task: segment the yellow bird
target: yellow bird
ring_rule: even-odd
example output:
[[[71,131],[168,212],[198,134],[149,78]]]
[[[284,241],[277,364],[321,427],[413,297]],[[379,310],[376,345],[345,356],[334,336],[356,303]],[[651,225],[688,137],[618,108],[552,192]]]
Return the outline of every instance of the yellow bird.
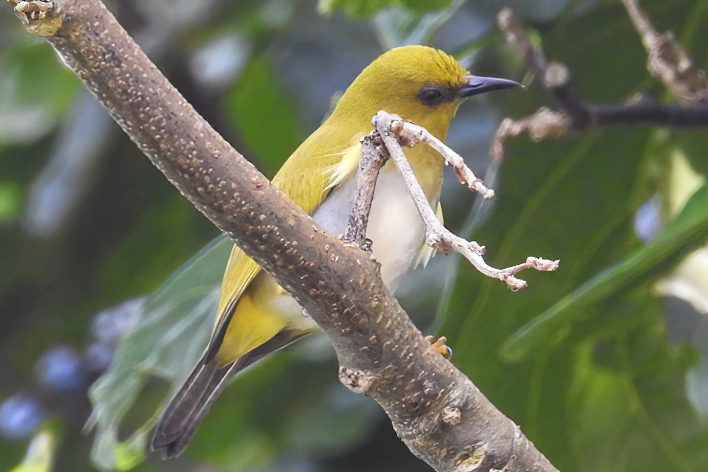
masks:
[[[462,101],[475,94],[518,86],[514,81],[470,75],[454,58],[439,50],[421,46],[406,46],[386,52],[366,68],[344,93],[330,117],[293,153],[274,178],[272,182],[332,235],[344,234],[353,200],[362,137],[373,130],[372,117],[381,109],[424,127],[441,140],[445,140],[449,125]],[[317,329],[316,323],[304,314],[297,302],[251,259],[234,246],[224,277],[218,319],[209,344],[194,370],[163,413],[152,441],[152,450],[162,450],[165,457],[175,457],[184,450],[212,404],[231,377],[260,358],[287,345]],[[425,227],[395,165],[390,160],[380,172],[371,209],[367,237],[373,241],[373,256],[381,265],[381,275],[387,286],[393,291],[401,275],[420,264],[426,264],[433,252],[425,243]],[[443,179],[444,160],[428,146],[420,145],[406,150],[406,155],[431,205],[442,219],[439,201]]]

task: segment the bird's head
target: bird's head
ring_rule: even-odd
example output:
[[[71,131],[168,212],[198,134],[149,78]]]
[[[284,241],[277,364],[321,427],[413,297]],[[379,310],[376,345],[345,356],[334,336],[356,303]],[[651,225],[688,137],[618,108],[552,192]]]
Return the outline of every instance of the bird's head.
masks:
[[[445,139],[448,127],[459,106],[466,98],[489,91],[517,87],[518,83],[511,80],[473,76],[460,65],[455,59],[442,51],[423,46],[406,46],[391,50],[382,55],[369,65],[350,86],[342,97],[333,115],[349,118],[345,121],[355,120],[360,124],[370,120],[380,109],[397,114],[406,119],[424,127],[441,139]]]

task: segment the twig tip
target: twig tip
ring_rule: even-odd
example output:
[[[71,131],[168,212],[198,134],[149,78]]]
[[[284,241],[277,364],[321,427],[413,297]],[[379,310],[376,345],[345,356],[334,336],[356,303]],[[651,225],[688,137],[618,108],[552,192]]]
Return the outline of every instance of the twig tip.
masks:
[[[555,271],[559,266],[561,260],[549,260],[541,258],[529,257],[526,262],[531,265],[535,269],[539,271]]]
[[[519,279],[512,275],[502,278],[512,292],[517,292],[524,289],[528,288],[528,284],[525,280]]]

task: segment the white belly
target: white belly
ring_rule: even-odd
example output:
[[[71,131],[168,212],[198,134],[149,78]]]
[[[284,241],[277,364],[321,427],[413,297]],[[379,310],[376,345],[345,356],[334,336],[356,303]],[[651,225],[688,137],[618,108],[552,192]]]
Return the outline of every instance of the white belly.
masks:
[[[384,282],[391,290],[395,290],[399,278],[415,264],[425,243],[425,227],[405,184],[401,175],[390,160],[381,170],[377,182],[368,224],[367,237],[373,241],[372,250],[373,256],[381,265],[381,273]],[[333,190],[315,212],[312,218],[333,235],[341,235],[345,232],[356,188],[356,175]]]

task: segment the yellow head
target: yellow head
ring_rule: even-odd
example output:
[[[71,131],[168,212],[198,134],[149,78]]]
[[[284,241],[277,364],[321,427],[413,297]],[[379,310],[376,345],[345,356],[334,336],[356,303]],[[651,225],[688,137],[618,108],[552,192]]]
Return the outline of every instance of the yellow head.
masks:
[[[450,122],[462,101],[472,95],[488,91],[519,86],[515,81],[471,76],[454,58],[439,50],[423,46],[406,46],[391,50],[379,57],[364,70],[343,95],[332,116],[335,120],[351,121],[349,129],[371,128],[371,118],[380,110],[391,112],[424,127],[441,139],[445,139]]]

